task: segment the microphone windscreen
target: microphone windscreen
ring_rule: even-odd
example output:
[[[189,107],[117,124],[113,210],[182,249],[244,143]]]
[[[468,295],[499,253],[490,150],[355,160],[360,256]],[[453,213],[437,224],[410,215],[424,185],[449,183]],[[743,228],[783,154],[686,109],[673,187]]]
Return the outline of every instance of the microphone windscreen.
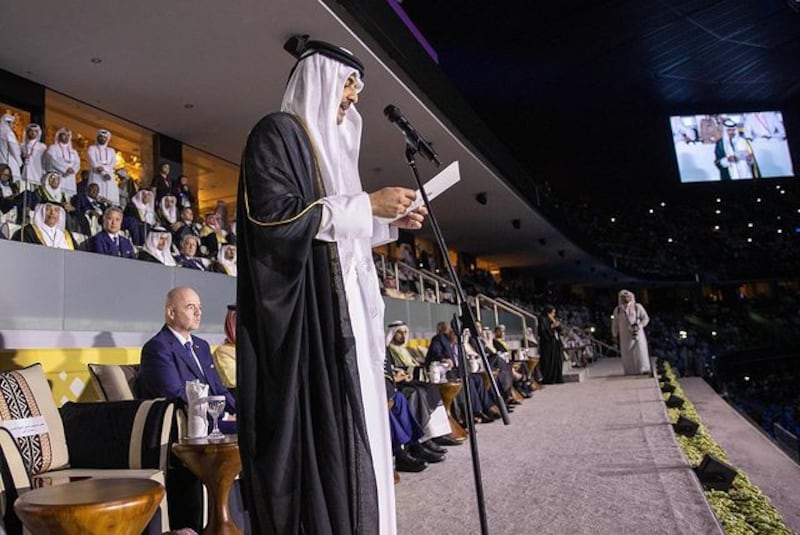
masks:
[[[390,122],[395,122],[403,116],[400,111],[395,105],[389,105],[384,108],[384,113]]]

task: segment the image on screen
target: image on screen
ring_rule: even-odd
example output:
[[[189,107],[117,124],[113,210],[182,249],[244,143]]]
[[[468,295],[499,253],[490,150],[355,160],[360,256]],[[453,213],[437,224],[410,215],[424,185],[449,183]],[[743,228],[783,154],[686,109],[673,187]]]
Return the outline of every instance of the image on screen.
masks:
[[[693,182],[744,180],[794,176],[788,143],[785,131],[782,112],[776,111],[674,116],[669,118],[680,179],[682,183]]]

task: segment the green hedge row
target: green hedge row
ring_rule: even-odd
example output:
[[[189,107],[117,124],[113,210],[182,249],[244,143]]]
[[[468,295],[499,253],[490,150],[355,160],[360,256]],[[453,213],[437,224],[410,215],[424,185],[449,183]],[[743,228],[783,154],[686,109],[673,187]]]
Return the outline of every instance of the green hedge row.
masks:
[[[728,535],[759,535],[763,534],[778,535],[797,535],[785,525],[779,513],[757,486],[750,482],[746,474],[737,468],[737,475],[729,492],[706,490],[705,494],[717,518]],[[705,454],[710,454],[730,464],[724,451],[713,439],[699,417],[694,407],[684,394],[676,377],[669,364],[665,362],[665,374],[675,389],[674,393],[685,400],[683,408],[666,408],[672,424],[682,415],[700,424],[695,437],[688,437],[676,434],[677,440],[690,464],[694,466],[699,465]],[[670,393],[665,393],[664,398],[669,397]]]

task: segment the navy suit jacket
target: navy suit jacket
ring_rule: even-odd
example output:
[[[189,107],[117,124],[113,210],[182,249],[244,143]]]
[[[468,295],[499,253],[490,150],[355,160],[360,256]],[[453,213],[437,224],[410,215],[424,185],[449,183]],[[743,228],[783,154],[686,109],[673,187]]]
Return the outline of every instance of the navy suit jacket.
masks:
[[[106,231],[102,231],[91,237],[88,244],[88,250],[92,252],[102,254],[127,258],[135,258],[135,253],[132,245],[130,241],[122,235],[118,235],[119,241],[119,248],[115,245],[112,239]]]
[[[226,413],[235,414],[236,408],[234,399],[228,390],[223,385],[215,368],[208,343],[199,337],[191,336],[194,346],[194,351],[203,369],[201,374],[194,359],[186,349],[166,325],[142,347],[140,369],[136,383],[137,397],[149,399],[160,397],[173,398],[181,398],[186,404],[185,382],[198,379],[209,385],[209,395],[224,395],[226,399]]]

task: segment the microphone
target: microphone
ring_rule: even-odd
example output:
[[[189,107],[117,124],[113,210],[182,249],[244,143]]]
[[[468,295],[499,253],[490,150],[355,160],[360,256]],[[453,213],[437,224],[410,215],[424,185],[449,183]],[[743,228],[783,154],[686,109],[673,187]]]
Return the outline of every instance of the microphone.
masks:
[[[408,143],[412,146],[423,156],[429,160],[438,168],[441,164],[438,155],[427,140],[419,134],[409,121],[405,118],[397,107],[393,105],[389,105],[384,109],[384,113],[390,122],[396,125],[403,133]]]

